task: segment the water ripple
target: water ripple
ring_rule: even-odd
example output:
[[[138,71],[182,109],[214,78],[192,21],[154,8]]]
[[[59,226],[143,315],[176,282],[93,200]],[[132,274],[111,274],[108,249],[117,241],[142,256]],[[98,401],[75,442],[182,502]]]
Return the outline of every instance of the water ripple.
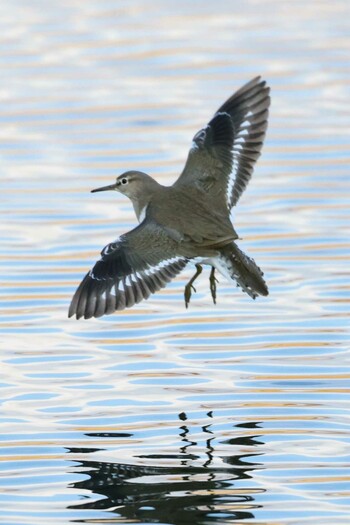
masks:
[[[216,524],[242,523],[303,525],[309,523],[347,525],[349,520],[349,378],[349,161],[348,60],[349,52],[348,3],[344,0],[283,3],[277,1],[233,3],[146,2],[133,0],[122,6],[114,0],[61,3],[42,7],[39,2],[28,4],[15,0],[10,8],[2,5],[0,67],[6,79],[0,90],[2,105],[0,140],[2,155],[0,244],[1,365],[0,396],[1,522],[7,525],[86,523],[119,523]],[[171,183],[182,169],[192,137],[233,89],[261,73],[272,87],[272,106],[267,140],[253,179],[233,218],[242,246],[264,268],[271,296],[254,302],[223,282],[218,283],[218,304],[213,307],[205,272],[186,312],[183,300],[183,286],[191,274],[190,268],[146,303],[104,319],[75,322],[67,319],[67,307],[75,287],[105,245],[136,224],[131,204],[118,195],[91,196],[90,189],[110,183],[118,173],[134,167],[152,173],[163,184]]]

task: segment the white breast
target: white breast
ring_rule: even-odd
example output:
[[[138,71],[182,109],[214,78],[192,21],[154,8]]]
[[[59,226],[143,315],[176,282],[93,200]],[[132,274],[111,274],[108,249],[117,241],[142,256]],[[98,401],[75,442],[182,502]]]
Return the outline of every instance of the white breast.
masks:
[[[146,205],[140,210],[139,214],[139,218],[138,216],[139,223],[140,223],[144,220],[146,215],[147,205]]]

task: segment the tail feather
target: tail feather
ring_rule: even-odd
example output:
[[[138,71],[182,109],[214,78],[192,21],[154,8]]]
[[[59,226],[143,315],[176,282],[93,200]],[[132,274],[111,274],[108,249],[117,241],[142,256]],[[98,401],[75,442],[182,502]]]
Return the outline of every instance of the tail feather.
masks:
[[[234,243],[233,243],[228,251],[224,252],[232,278],[236,280],[238,286],[251,297],[254,299],[259,295],[266,296],[268,295],[268,288],[264,279],[262,270],[257,265],[253,259],[249,257]]]

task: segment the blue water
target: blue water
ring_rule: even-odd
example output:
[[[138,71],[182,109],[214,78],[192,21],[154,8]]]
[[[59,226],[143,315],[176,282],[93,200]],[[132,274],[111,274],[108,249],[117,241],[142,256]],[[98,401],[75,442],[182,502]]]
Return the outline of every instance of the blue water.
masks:
[[[0,524],[9,525],[88,523],[201,525],[239,523],[266,525],[348,525],[350,512],[350,395],[349,262],[350,251],[349,112],[349,5],[345,0],[300,2],[258,1],[177,2],[132,0],[124,4],[114,0],[52,3],[15,1],[0,7],[1,127],[0,131],[2,216],[0,223],[1,322],[0,433]],[[232,217],[241,239],[240,247],[255,258],[264,271],[271,295],[254,301],[220,279],[217,306],[212,305],[206,270],[200,277],[188,311],[184,308],[183,289],[193,270],[189,268],[162,291],[133,308],[99,320],[79,321],[67,318],[68,305],[78,283],[105,245],[137,224],[131,204],[119,194],[90,194],[90,189],[111,183],[120,172],[133,168],[148,172],[167,185],[181,172],[193,136],[236,88],[260,73],[272,88],[272,105],[266,142],[251,182]]]

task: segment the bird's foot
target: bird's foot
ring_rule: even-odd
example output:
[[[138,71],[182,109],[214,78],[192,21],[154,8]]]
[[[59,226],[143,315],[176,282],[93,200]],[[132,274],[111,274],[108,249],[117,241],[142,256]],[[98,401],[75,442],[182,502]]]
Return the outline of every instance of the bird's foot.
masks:
[[[215,303],[216,305],[216,283],[218,283],[219,282],[217,278],[215,276],[215,269],[216,268],[212,267],[209,279],[210,283],[210,289],[214,305]]]
[[[188,308],[188,304],[189,304],[192,293],[192,289],[195,293],[197,291],[193,285],[193,283],[201,273],[202,271],[202,267],[200,264],[196,264],[196,272],[195,274],[190,280],[185,287],[184,295],[185,303],[186,308]]]
[[[196,292],[196,288],[191,284],[188,283],[185,287],[184,295],[185,301],[185,305],[187,309],[190,301],[190,299],[192,295],[192,289],[195,293]]]

